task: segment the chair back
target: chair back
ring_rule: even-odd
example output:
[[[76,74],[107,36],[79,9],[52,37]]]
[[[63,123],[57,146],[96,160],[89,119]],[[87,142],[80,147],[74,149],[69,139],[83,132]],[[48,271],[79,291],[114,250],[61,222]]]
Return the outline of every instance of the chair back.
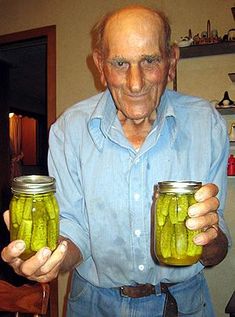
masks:
[[[49,296],[50,292],[50,288],[49,284],[42,284],[38,283],[32,284],[25,284],[21,286],[15,286],[3,280],[0,280],[0,311],[8,312],[21,313],[26,313],[36,315],[43,315],[47,313]]]

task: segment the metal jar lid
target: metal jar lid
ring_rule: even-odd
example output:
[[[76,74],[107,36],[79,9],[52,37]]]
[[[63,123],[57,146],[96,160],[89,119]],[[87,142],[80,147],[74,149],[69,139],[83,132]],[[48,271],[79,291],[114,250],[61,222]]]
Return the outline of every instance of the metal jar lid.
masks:
[[[162,182],[159,182],[157,188],[160,193],[193,193],[197,191],[202,185],[202,183],[201,182],[191,181],[166,181]]]
[[[25,176],[21,176],[14,178],[12,184],[12,188],[11,188],[13,193],[34,194],[44,193],[49,192],[55,192],[56,188],[55,187],[55,180],[53,177],[42,175],[29,175]]]

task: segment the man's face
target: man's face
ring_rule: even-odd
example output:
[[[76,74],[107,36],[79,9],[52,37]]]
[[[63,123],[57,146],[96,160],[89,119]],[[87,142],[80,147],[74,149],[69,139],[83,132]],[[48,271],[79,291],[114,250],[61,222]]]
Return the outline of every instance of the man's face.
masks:
[[[118,111],[122,113],[127,118],[133,120],[141,120],[152,115],[159,103],[167,83],[170,65],[170,59],[162,53],[161,44],[163,40],[162,27],[160,20],[147,12],[143,12],[137,16],[132,14],[123,13],[111,19],[106,26],[104,36],[104,42],[105,46],[103,58],[98,66],[100,70],[103,83],[107,85],[110,90]]]

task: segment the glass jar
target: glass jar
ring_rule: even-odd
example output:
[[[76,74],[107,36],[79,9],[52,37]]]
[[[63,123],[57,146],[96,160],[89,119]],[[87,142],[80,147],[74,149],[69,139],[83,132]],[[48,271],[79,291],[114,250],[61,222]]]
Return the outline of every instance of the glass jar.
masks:
[[[194,196],[194,193],[201,187],[202,183],[200,182],[186,181],[183,182],[169,181],[159,182],[156,188],[156,194],[157,198],[154,204],[154,253],[159,263],[169,265],[180,266],[191,265],[199,260],[202,252],[202,246],[196,245],[193,241],[194,237],[202,231],[200,230],[191,230],[186,227],[185,223],[188,218],[188,207],[196,203]]]
[[[22,253],[21,258],[25,260],[35,254],[39,250],[44,247],[49,247],[52,251],[56,249],[58,241],[59,229],[59,209],[58,204],[54,195],[55,191],[55,180],[53,177],[38,175],[29,175],[27,176],[22,176],[14,178],[12,184],[12,190],[13,196],[11,200],[9,209],[10,211],[10,237],[11,241],[18,239],[24,240],[26,247],[25,251]]]

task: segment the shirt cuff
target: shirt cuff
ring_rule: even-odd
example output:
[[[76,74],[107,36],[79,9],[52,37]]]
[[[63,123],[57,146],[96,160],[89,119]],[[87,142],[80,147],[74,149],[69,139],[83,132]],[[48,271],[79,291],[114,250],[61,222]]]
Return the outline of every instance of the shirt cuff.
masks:
[[[88,237],[84,232],[84,231],[79,225],[79,224],[67,219],[61,219],[60,222],[60,235],[64,237],[69,239],[77,246],[81,253],[84,261],[89,257],[90,257],[90,249],[89,245],[90,245]]]

